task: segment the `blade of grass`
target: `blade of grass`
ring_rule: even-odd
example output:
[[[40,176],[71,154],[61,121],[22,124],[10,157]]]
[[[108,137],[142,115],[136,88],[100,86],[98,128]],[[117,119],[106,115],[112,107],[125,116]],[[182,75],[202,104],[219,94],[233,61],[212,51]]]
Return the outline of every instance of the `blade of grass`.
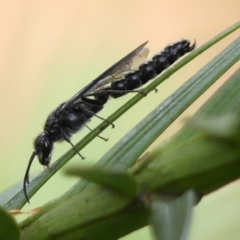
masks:
[[[240,86],[240,69],[239,69],[229,78],[228,82],[225,83],[217,90],[223,94],[220,94],[214,95],[208,100],[211,101],[211,105],[205,105],[205,104],[196,112],[195,117],[198,118],[198,116],[205,116],[203,117],[212,116],[217,116],[225,114],[230,112],[236,114],[240,115],[240,107],[239,109],[240,100],[238,99]],[[177,136],[171,142],[171,146],[176,146],[176,144],[183,142],[188,141],[192,138],[194,138],[201,134],[201,131],[196,129],[197,128],[190,128],[186,126],[184,126],[177,134]],[[223,98],[222,95],[227,91],[228,91],[228,95]],[[225,85],[230,86],[231,91],[227,90]]]

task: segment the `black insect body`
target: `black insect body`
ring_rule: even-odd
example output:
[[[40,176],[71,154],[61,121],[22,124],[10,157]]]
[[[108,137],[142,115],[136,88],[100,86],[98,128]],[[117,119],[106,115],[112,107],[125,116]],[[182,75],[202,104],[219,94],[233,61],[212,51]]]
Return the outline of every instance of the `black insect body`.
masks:
[[[195,48],[195,43],[192,45],[190,45],[190,42],[186,40],[182,40],[166,47],[163,51],[157,54],[150,60],[144,63],[139,66],[138,70],[127,73],[123,78],[119,80],[113,81],[109,87],[106,87],[94,92],[93,94],[88,94],[96,97],[94,98],[101,99],[104,95],[104,93],[114,98],[120,97],[140,87],[146,83],[150,80],[154,78],[171,65],[182,56],[187,53],[191,51]]]
[[[50,114],[47,119],[44,126],[44,132],[39,135],[34,142],[34,151],[29,161],[27,169],[24,177],[23,188],[26,199],[29,201],[26,189],[27,184],[29,184],[29,174],[30,168],[35,156],[37,156],[41,165],[48,167],[49,166],[54,142],[63,140],[68,142],[74,148],[81,158],[83,158],[71,142],[70,139],[72,135],[78,131],[94,116],[108,122],[114,126],[112,123],[96,115],[104,106],[110,97],[117,98],[124,95],[129,92],[141,92],[137,89],[158,75],[183,55],[191,51],[195,48],[195,42],[192,46],[188,40],[183,40],[168,46],[161,52],[156,55],[149,61],[144,63],[145,60],[148,54],[148,49],[144,47],[147,42],[138,47],[111,67],[81,90],[69,100],[63,103]],[[111,83],[109,87],[102,87],[109,83]]]
[[[51,155],[53,142],[65,140],[65,141],[70,142],[71,135],[80,130],[83,125],[87,122],[99,111],[103,108],[103,104],[96,100],[91,100],[94,102],[89,104],[88,99],[84,99],[82,102],[75,104],[68,108],[64,110],[62,110],[63,103],[49,115],[46,121],[44,128],[44,133],[40,134],[37,138],[34,143],[34,147],[38,157],[41,164],[47,166],[49,165],[50,155]]]

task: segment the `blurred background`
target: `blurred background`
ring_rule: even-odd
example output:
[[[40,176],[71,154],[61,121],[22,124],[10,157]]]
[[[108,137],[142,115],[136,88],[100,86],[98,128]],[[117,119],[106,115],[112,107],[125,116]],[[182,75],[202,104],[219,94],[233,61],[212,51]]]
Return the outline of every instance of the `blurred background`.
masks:
[[[33,150],[32,143],[35,137],[42,131],[47,115],[62,102],[68,99],[88,83],[114,63],[145,41],[149,40],[148,46],[151,56],[160,51],[168,44],[183,39],[196,40],[198,47],[239,20],[240,1],[236,0],[223,1],[223,0],[202,1],[178,0],[161,1],[125,0],[119,1],[105,0],[81,1],[77,0],[39,1],[21,0],[23,1],[1,1],[0,6],[0,99],[1,104],[0,131],[0,192],[18,181],[22,181],[29,158]],[[134,126],[162,101],[174,91],[239,35],[239,30],[219,43],[175,74],[158,88],[158,93],[151,93],[115,122],[115,129],[108,128],[101,134],[109,139],[108,143],[97,138],[80,152],[86,157],[86,163],[94,163]],[[190,240],[235,239],[240,239],[240,182],[236,181],[204,198],[196,208],[190,236]],[[24,209],[31,209],[47,202],[63,193],[75,183],[76,179],[67,179],[60,170],[31,200],[31,205],[27,205]],[[159,144],[175,133],[182,125],[181,119],[194,113],[211,95],[240,65],[235,66],[205,93],[154,143]],[[103,117],[107,117],[117,108],[133,96],[129,94],[117,100],[111,100],[100,114]],[[122,238],[126,240],[137,239],[150,239],[149,229],[147,227]],[[52,159],[54,161],[71,147],[66,143],[56,143]],[[44,170],[37,160],[33,164],[31,172],[36,174]],[[84,129],[71,139],[75,143],[88,133],[88,129]],[[83,163],[77,156],[66,165]],[[89,126],[93,128],[100,123],[100,119],[93,119]]]

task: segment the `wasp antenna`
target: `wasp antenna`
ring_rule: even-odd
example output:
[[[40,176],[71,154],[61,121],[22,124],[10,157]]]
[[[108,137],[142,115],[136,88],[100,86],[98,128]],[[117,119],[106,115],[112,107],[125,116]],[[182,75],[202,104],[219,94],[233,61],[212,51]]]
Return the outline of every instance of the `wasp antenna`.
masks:
[[[195,38],[192,45],[189,49],[189,51],[192,51],[196,46],[196,41]]]
[[[27,193],[27,188],[26,190],[27,184],[29,184],[29,174],[32,163],[34,159],[37,154],[37,153],[38,152],[34,151],[31,156],[26,170],[23,183],[23,191],[26,199],[28,203],[30,203]]]

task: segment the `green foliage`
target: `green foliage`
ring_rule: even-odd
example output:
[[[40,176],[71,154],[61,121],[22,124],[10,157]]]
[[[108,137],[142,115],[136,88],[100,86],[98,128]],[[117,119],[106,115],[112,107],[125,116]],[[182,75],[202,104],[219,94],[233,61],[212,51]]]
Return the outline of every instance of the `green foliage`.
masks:
[[[240,60],[240,38],[238,38],[171,95],[115,145],[97,164],[98,168],[86,169],[71,169],[69,173],[82,176],[89,181],[81,180],[62,196],[46,205],[36,214],[30,217],[20,224],[23,239],[77,239],[116,239],[125,235],[148,224],[148,218],[152,209],[152,220],[156,234],[168,240],[169,235],[163,231],[164,218],[173,218],[168,211],[162,212],[161,208],[165,206],[172,211],[176,219],[176,223],[169,221],[165,230],[171,230],[173,224],[177,224],[175,236],[184,235],[188,226],[190,213],[195,201],[191,194],[178,197],[190,189],[196,190],[198,194],[204,195],[240,177],[240,173],[238,169],[240,153],[238,128],[239,124],[238,117],[240,113],[239,103],[240,81],[240,69],[236,72],[201,110],[192,121],[188,124],[167,144],[156,149],[138,162],[135,162],[153,142],[175,119],[236,62]],[[240,27],[240,22],[223,32],[173,66],[144,89],[147,94],[179,69],[213,45]],[[70,150],[51,166],[51,171],[45,171],[31,182],[28,189],[29,197],[33,196],[43,184],[76,154],[74,150]],[[139,93],[107,119],[112,122],[118,118],[131,107],[144,97]],[[108,126],[105,121],[77,144],[76,148],[80,150]],[[26,202],[22,190],[5,205],[6,209],[21,208]],[[171,200],[159,202],[159,196],[163,193],[168,196],[174,196]],[[199,117],[199,113],[207,112],[215,114],[215,118],[207,118],[204,114]],[[226,103],[216,109],[214,98]],[[179,214],[177,204],[182,201],[184,211]],[[129,173],[123,172],[116,172],[112,167],[126,171],[131,167]],[[235,115],[225,115],[231,110]],[[182,225],[177,223],[183,218]],[[230,96],[232,101],[225,101]],[[235,145],[228,143],[234,141]],[[99,183],[94,184],[88,181]]]

